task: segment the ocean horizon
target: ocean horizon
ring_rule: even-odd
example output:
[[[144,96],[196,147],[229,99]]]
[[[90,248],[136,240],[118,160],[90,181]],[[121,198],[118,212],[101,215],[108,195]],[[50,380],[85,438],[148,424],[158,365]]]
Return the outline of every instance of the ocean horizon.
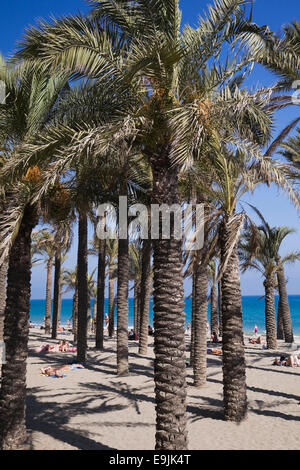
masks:
[[[244,333],[253,333],[255,323],[258,327],[258,331],[264,334],[265,330],[265,326],[264,297],[251,295],[253,296],[242,296],[243,324]],[[294,334],[300,336],[300,295],[289,295],[289,301]],[[43,320],[45,312],[45,299],[31,299],[30,320],[35,324],[39,325],[43,324]],[[61,325],[66,324],[68,320],[72,320],[72,299],[62,299],[61,320]],[[191,298],[185,298],[185,306],[186,322],[191,322]],[[129,327],[133,327],[133,298],[129,298]],[[150,301],[149,324],[153,327],[153,319],[152,298]],[[105,313],[108,313],[108,299],[105,299]],[[278,305],[278,296],[275,296],[276,310]],[[210,321],[210,305],[208,311],[208,321]],[[116,321],[116,311],[115,313],[115,323]],[[90,302],[93,306],[93,301]]]

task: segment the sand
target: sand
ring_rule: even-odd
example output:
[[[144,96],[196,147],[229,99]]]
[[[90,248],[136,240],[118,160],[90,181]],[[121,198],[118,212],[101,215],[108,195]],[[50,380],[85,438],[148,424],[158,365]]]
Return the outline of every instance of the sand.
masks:
[[[76,353],[53,353],[41,356],[31,352],[28,363],[28,379],[27,425],[30,433],[31,449],[36,450],[72,450],[76,449],[89,450],[153,450],[155,442],[155,411],[153,369],[153,338],[149,337],[149,351],[147,357],[138,357],[137,342],[130,342],[130,376],[120,378],[116,376],[115,350],[116,344],[114,339],[105,338],[105,352],[100,352],[93,349],[93,341],[89,339],[88,365],[86,369],[66,372],[66,377],[62,379],[54,379],[40,375],[40,368],[46,365],[57,365],[76,361]],[[300,443],[300,368],[279,367],[271,365],[276,352],[264,350],[258,345],[251,345],[246,338],[247,377],[249,410],[248,420],[239,425],[222,421],[222,376],[221,357],[208,355],[208,373],[207,384],[199,390],[192,387],[192,369],[187,367],[188,395],[187,404],[188,416],[189,450],[213,450],[218,449],[233,450],[272,449],[299,450]],[[35,347],[42,343],[55,343],[43,336],[41,330],[31,329],[30,347]],[[278,351],[288,351],[287,345],[280,341]],[[68,336],[57,336],[63,340]]]

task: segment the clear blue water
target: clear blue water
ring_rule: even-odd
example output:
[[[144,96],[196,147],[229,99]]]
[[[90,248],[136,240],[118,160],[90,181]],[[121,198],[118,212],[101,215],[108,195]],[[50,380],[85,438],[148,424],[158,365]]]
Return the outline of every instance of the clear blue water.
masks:
[[[243,321],[244,331],[248,333],[253,332],[255,323],[258,327],[258,331],[263,333],[265,330],[264,298],[261,299],[257,296],[242,296],[243,314]],[[300,296],[289,296],[290,307],[294,331],[295,335],[300,335]],[[31,305],[30,318],[33,323],[42,324],[45,310],[45,300],[31,300]],[[72,299],[63,299],[62,303],[61,320],[61,324],[66,324],[67,320],[71,320],[72,310]],[[191,323],[191,299],[186,299],[185,304],[186,321]],[[133,326],[133,299],[129,299],[129,326]],[[150,303],[150,316],[149,323],[153,326],[153,319],[152,300]],[[105,300],[105,307],[106,313],[108,308],[108,299]],[[210,313],[208,308],[208,322],[210,319]],[[276,297],[276,309],[278,302],[278,297]]]

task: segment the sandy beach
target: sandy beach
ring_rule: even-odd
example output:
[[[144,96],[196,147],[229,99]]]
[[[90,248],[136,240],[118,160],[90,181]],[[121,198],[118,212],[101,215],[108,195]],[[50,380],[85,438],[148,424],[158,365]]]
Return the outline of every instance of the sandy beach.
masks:
[[[153,450],[155,443],[155,414],[153,368],[153,338],[149,337],[149,348],[147,357],[138,356],[137,342],[130,341],[130,376],[120,378],[116,376],[115,339],[105,338],[105,352],[96,351],[93,347],[94,341],[89,339],[88,363],[86,369],[65,372],[66,376],[62,379],[41,376],[40,368],[49,365],[59,365],[76,362],[76,353],[52,353],[43,355],[29,353],[27,382],[28,388],[27,413],[27,423],[32,450],[113,450]],[[239,425],[224,422],[222,416],[222,376],[221,357],[208,355],[208,376],[207,383],[202,389],[195,389],[192,385],[192,369],[187,367],[189,450],[219,449],[234,450],[299,449],[300,423],[300,368],[281,367],[272,365],[276,352],[261,349],[261,345],[251,345],[245,337],[246,350],[249,411],[248,420]],[[34,348],[43,343],[58,343],[43,336],[43,331],[31,328],[30,347]],[[278,352],[290,350],[283,342],[279,342]],[[59,335],[57,339],[68,339],[72,340],[72,336]]]

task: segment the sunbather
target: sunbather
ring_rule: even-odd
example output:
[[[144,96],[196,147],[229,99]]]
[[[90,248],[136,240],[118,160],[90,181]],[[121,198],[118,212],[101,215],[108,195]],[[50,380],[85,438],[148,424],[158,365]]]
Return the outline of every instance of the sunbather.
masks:
[[[84,366],[81,364],[66,364],[61,367],[57,368],[50,366],[45,368],[41,368],[41,370],[42,374],[48,376],[52,377],[63,378],[64,376],[64,372],[70,370],[80,369],[84,369]]]
[[[300,360],[299,362],[300,355],[300,351],[295,351],[294,353],[288,354],[283,355],[274,359],[273,365],[283,366],[296,367],[300,367]]]
[[[220,355],[222,354],[222,350],[217,348],[207,348],[207,353],[216,355]]]
[[[249,338],[249,342],[252,344],[261,344],[261,338],[260,336],[257,338]]]

